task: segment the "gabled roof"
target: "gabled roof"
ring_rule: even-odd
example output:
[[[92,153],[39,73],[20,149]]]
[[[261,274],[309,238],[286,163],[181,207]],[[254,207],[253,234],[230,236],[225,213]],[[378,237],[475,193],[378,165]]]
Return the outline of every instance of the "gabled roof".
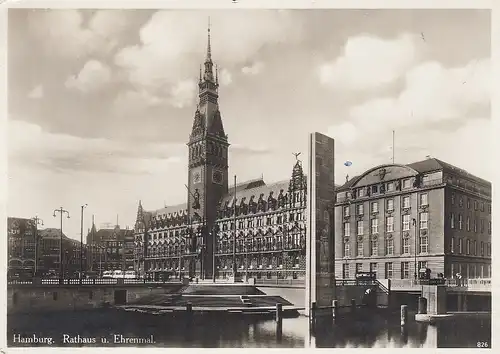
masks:
[[[178,213],[182,211],[186,211],[187,209],[187,203],[183,203],[181,204],[180,204],[169,206],[149,212],[150,213],[152,217],[168,215],[169,214]]]
[[[241,202],[242,198],[246,198],[245,202],[248,203],[250,200],[251,196],[254,196],[254,202],[257,202],[261,194],[264,194],[264,197],[266,200],[272,190],[274,193],[274,198],[278,198],[277,197],[282,189],[284,193],[287,193],[290,180],[283,180],[267,185],[262,181],[263,183],[254,184],[254,188],[250,182],[245,189],[241,188],[240,190],[236,189],[236,193],[237,205]],[[222,201],[222,205],[224,205],[226,201],[229,201],[229,206],[232,206],[234,194],[234,187],[233,189],[229,189],[228,193],[224,196]]]
[[[38,234],[40,237],[47,238],[55,238],[59,239],[61,234],[61,233],[60,229],[54,228],[45,228],[47,229],[42,229],[38,230]],[[68,239],[68,237],[63,233],[63,239]]]

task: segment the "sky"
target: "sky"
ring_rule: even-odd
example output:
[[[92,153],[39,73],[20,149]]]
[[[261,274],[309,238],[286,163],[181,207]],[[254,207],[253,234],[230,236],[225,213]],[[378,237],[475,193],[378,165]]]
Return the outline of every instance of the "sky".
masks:
[[[263,176],[267,183],[290,178],[295,159],[294,152],[307,156],[308,132],[319,131],[334,138],[336,151],[335,179],[338,184],[372,167],[392,162],[392,131],[395,131],[394,157],[396,163],[407,164],[433,156],[491,181],[493,174],[486,152],[491,149],[490,74],[490,12],[486,10],[75,10],[68,9],[51,10],[10,9],[8,15],[8,189],[7,215],[19,217],[41,217],[45,227],[59,227],[59,218],[53,218],[53,210],[62,207],[70,212],[70,219],[64,219],[64,232],[71,238],[80,239],[80,206],[86,203],[84,229],[89,229],[93,214],[98,228],[107,223],[133,228],[139,199],[147,211],[186,201],[187,144],[196,107],[198,73],[206,52],[208,17],[211,23],[212,58],[219,67],[220,80],[219,99],[224,128],[230,143],[229,176],[236,174],[239,181]],[[353,161],[350,167],[343,166],[346,160]]]

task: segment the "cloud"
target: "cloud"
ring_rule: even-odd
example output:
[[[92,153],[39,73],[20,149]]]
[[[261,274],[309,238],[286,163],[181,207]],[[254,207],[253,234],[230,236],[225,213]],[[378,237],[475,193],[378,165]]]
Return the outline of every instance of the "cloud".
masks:
[[[227,86],[231,84],[232,82],[232,75],[230,71],[226,69],[222,69],[219,73],[219,81],[222,86]]]
[[[173,86],[170,92],[171,98],[170,102],[173,106],[178,108],[182,108],[189,105],[193,105],[196,93],[196,88],[197,86],[195,80],[183,80],[178,82],[175,86]]]
[[[43,87],[42,85],[38,85],[28,94],[28,98],[34,99],[38,99],[43,97],[44,93]]]
[[[405,89],[396,97],[386,97],[374,99],[354,107],[350,111],[350,116],[358,123],[361,130],[369,130],[373,133],[381,128],[420,125],[458,119],[472,115],[476,115],[479,109],[484,115],[484,110],[489,111],[490,95],[490,63],[488,59],[473,61],[465,66],[456,68],[445,68],[437,62],[425,62],[411,69],[405,76]]]
[[[33,36],[38,39],[43,45],[47,54],[53,56],[60,56],[69,58],[82,57],[94,54],[106,54],[111,52],[118,47],[119,43],[117,37],[118,34],[126,29],[128,21],[133,15],[133,11],[107,10],[97,10],[86,25],[82,11],[71,9],[44,9],[42,10],[32,10],[29,15],[29,23],[28,27]]]
[[[250,66],[246,66],[241,69],[242,73],[246,75],[256,75],[260,73],[264,67],[264,63],[260,62],[257,62]]]
[[[69,135],[49,133],[37,125],[11,119],[9,123],[9,160],[12,164],[29,168],[53,170],[67,172],[82,171],[107,172],[131,174],[143,174],[152,172],[159,166],[170,163],[178,163],[186,154],[185,144],[152,144],[144,143],[136,145],[129,141],[113,141],[105,139],[87,139]]]
[[[342,163],[346,160],[354,161],[353,167],[347,168],[340,164],[337,169],[340,173],[353,175],[361,172],[369,166],[391,162],[392,152],[392,130],[396,130],[395,149],[396,162],[408,163],[424,159],[428,155],[439,158],[468,170],[472,173],[484,178],[492,178],[491,172],[481,158],[485,151],[490,151],[490,138],[488,134],[491,129],[489,117],[490,113],[490,61],[486,59],[472,61],[463,67],[446,68],[436,62],[424,62],[410,69],[403,77],[405,86],[401,93],[394,97],[381,97],[367,101],[350,109],[348,120],[329,127],[326,133],[337,140],[336,149]]]
[[[408,34],[404,34],[394,39],[384,39],[377,37],[367,35],[363,35],[349,38],[344,47],[342,55],[334,60],[321,65],[318,72],[320,80],[323,84],[339,90],[347,90],[361,91],[374,89],[392,83],[401,77],[403,73],[417,61],[417,56],[418,52],[416,46],[417,37]]]
[[[110,68],[100,62],[96,60],[89,60],[83,67],[80,72],[76,75],[68,77],[64,85],[69,88],[74,88],[79,90],[83,92],[88,92],[100,89],[107,83],[111,80],[111,72]]]
[[[253,11],[249,10],[241,11],[224,11],[211,14],[201,11],[165,11],[157,11],[146,24],[140,30],[140,44],[124,48],[115,55],[115,63],[125,70],[129,80],[133,83],[149,88],[156,88],[192,77],[197,67],[204,58],[207,44],[207,19],[210,14],[211,20],[212,57],[215,62],[222,64],[242,63],[252,59],[264,45],[281,42],[300,40],[300,26],[290,11]],[[196,53],[199,59],[195,62],[186,59]]]

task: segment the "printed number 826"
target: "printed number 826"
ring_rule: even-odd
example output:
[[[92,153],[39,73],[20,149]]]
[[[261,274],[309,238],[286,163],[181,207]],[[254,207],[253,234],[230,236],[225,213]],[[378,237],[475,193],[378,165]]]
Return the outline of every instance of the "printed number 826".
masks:
[[[488,342],[486,342],[478,341],[477,343],[477,347],[480,348],[489,348]]]

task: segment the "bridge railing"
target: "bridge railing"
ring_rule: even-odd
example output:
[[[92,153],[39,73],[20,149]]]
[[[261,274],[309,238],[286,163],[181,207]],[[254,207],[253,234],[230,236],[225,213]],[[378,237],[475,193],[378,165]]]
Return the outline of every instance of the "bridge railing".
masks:
[[[7,285],[120,285],[145,284],[149,284],[153,285],[156,284],[179,283],[179,280],[171,279],[173,280],[161,280],[137,279],[124,279],[108,278],[86,279],[62,279],[46,278],[48,279],[40,278],[42,279],[28,280],[11,280],[7,281]]]
[[[463,279],[444,279],[442,283],[440,282],[434,281],[434,279],[428,280],[402,279],[391,279],[390,286],[391,290],[407,290],[409,291],[414,290],[418,290],[420,286],[425,285],[437,285],[439,283],[448,287],[451,289],[477,291],[491,291],[491,278],[473,278],[467,279],[461,278]]]
[[[268,285],[289,286],[305,286],[305,280],[303,279],[259,279],[255,278],[255,285]]]

